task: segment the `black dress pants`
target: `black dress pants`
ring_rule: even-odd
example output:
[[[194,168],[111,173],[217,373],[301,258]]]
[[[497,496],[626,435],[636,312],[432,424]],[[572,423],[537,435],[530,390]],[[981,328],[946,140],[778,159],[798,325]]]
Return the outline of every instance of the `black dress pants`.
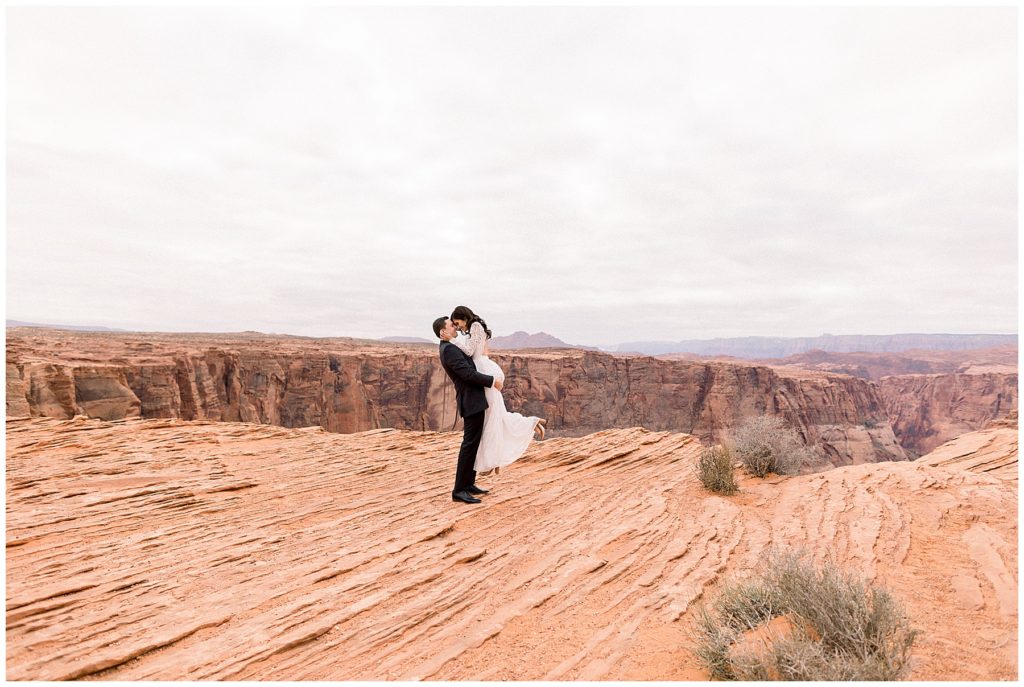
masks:
[[[485,411],[480,412],[464,417],[464,434],[458,458],[455,483],[453,493],[462,491],[474,485],[476,474],[474,466],[482,435]]]

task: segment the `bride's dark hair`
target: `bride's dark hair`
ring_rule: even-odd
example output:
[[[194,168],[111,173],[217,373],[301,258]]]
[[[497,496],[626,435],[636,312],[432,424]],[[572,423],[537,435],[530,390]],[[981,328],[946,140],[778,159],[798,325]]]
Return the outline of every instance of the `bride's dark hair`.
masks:
[[[474,313],[469,307],[459,305],[452,312],[450,319],[453,320],[459,319],[467,321],[467,330],[471,327],[474,322],[480,322],[486,334],[486,338],[491,338],[492,334],[483,319]]]

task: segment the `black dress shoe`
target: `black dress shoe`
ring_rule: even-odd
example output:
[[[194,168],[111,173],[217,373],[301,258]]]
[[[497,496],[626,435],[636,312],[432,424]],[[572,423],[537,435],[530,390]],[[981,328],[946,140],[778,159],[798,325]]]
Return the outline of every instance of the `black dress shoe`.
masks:
[[[471,494],[476,495],[481,495],[489,493],[489,490],[483,489],[475,485],[471,485],[471,486],[465,489],[465,491]]]
[[[452,500],[472,504],[481,503],[481,500],[476,498],[471,494],[467,491],[461,491],[452,493]]]

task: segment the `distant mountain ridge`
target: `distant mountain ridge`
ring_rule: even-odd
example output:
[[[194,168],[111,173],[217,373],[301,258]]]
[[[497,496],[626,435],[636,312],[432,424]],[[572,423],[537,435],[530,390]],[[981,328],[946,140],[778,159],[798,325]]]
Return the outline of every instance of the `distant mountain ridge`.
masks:
[[[596,348],[569,344],[545,332],[539,332],[535,334],[530,334],[524,331],[517,331],[510,335],[493,337],[490,341],[489,346],[496,349],[524,349],[547,348],[567,348],[593,350],[599,350]]]
[[[810,353],[899,353],[916,350],[960,351],[1018,345],[1018,334],[938,334],[836,335],[826,334],[816,337],[764,337],[760,336],[670,341],[639,341],[601,347],[571,344],[545,332],[531,333],[520,330],[509,335],[492,337],[490,344],[491,348],[504,350],[554,348],[640,354],[654,356],[674,354],[689,354],[703,356],[727,356],[748,360],[774,359]],[[126,333],[132,330],[91,325],[47,324],[7,319],[6,328],[33,327],[73,331]],[[436,339],[402,336],[388,336],[377,340],[391,343],[436,344]],[[289,337],[310,338],[305,336],[282,334]],[[258,332],[241,332],[252,334],[262,334]]]
[[[437,343],[437,339],[430,340],[420,337],[391,336],[389,337],[384,337],[378,340],[385,342],[398,343]]]
[[[492,337],[489,342],[489,348],[507,350],[520,349],[559,348],[598,350],[597,348],[569,344],[553,336],[543,332],[533,334],[523,331],[517,331],[509,335]],[[419,337],[397,336],[390,336],[379,339],[381,341],[395,343],[428,343],[437,344],[437,339],[431,340]]]
[[[918,334],[910,333],[887,335],[836,335],[826,334],[816,337],[757,337],[721,338],[672,342],[656,341],[633,342],[623,343],[613,349],[617,352],[632,352],[650,355],[661,355],[673,353],[692,353],[702,355],[727,355],[742,358],[782,358],[815,350],[830,352],[900,352],[914,349],[931,350],[962,350],[1010,345],[1017,345],[1018,335],[978,334],[965,335],[951,334]]]
[[[107,327],[86,325],[43,324],[13,320],[6,320],[6,327],[36,327],[65,330],[82,331],[111,332],[127,332],[128,330]]]

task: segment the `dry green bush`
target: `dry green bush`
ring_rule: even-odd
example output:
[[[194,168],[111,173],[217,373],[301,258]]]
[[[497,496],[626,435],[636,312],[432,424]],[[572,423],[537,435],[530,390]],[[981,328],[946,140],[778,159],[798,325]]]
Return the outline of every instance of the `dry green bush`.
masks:
[[[730,651],[733,645],[743,632],[753,629],[769,621],[778,614],[774,609],[775,603],[771,596],[771,590],[760,581],[734,583],[723,587],[714,601],[711,609],[701,605],[697,610],[696,653],[701,662],[709,671],[712,678],[720,680],[737,680],[739,674],[749,673]]]
[[[737,679],[730,654],[731,647],[738,637],[738,633],[722,622],[711,612],[706,607],[702,606],[697,609],[697,624],[695,634],[696,645],[695,654],[702,665],[707,668],[712,679],[723,680],[733,680]]]
[[[730,433],[730,443],[733,454],[737,456],[747,471],[756,476],[763,478],[769,473],[784,474],[797,474],[803,465],[812,461],[814,457],[813,452],[803,444],[797,432],[786,426],[781,418],[774,416],[755,416],[748,419]]]
[[[719,445],[703,448],[696,465],[698,476],[703,486],[713,492],[728,495],[734,494],[739,490],[733,474],[733,459],[729,449]]]
[[[831,563],[816,568],[796,553],[771,555],[759,580],[727,585],[710,606],[698,609],[695,636],[697,656],[715,680],[844,680],[875,681],[900,679],[907,673],[912,644],[918,632],[910,628],[901,604],[886,591],[844,574]],[[738,654],[732,648],[743,632],[760,627],[780,614],[792,619],[792,631],[785,636],[772,638],[768,650],[760,654]]]
[[[773,589],[762,580],[753,580],[734,583],[723,588],[715,599],[714,608],[720,618],[734,631],[743,632],[760,626],[782,613],[779,601],[775,598]]]

